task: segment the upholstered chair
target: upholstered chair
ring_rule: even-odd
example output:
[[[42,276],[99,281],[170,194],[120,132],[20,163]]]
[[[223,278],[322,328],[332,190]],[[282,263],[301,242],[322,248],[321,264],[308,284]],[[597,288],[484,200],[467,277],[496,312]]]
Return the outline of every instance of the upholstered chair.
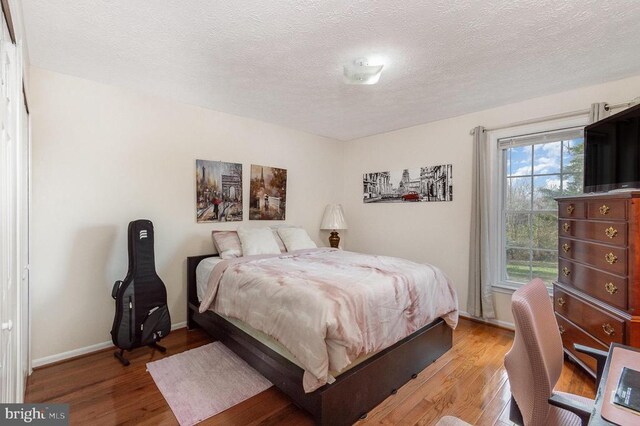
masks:
[[[505,356],[505,365],[508,375],[512,394],[510,416],[510,420],[517,424],[528,426],[550,425],[586,425],[595,402],[591,399],[553,390],[563,369],[563,347],[551,300],[545,284],[539,279],[534,280],[517,290],[512,297],[512,309],[515,325],[515,336],[512,348]],[[597,359],[598,365],[598,381],[607,356],[606,352],[576,345],[576,349]]]

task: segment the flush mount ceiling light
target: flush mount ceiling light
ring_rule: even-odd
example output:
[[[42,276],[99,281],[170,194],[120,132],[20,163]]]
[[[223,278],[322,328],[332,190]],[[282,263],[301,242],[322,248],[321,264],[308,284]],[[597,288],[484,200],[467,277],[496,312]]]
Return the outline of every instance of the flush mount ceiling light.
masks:
[[[370,65],[368,60],[364,58],[355,60],[351,63],[344,65],[344,79],[345,83],[350,84],[372,85],[378,83],[384,65],[381,64],[377,65]]]

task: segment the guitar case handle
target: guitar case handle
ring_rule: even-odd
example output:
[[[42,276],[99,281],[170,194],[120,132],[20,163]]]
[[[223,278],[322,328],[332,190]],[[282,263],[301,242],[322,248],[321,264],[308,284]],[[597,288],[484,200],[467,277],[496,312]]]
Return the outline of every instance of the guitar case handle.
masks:
[[[116,299],[117,295],[117,292],[121,285],[122,285],[123,281],[119,280],[117,281],[115,281],[112,291],[112,295],[111,293],[113,299]]]

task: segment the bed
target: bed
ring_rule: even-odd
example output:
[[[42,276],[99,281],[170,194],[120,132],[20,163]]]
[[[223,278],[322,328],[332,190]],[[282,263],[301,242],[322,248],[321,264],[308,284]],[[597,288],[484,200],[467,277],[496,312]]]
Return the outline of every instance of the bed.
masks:
[[[450,317],[446,317],[449,325],[440,317],[419,328],[397,342],[358,359],[338,373],[328,374],[329,380],[310,391],[308,381],[308,372],[291,354],[279,347],[278,342],[272,342],[248,325],[234,318],[205,309],[206,298],[203,288],[202,266],[198,270],[198,265],[204,260],[213,264],[218,263],[215,255],[187,257],[188,309],[188,328],[201,327],[216,339],[221,341],[273,383],[279,389],[291,398],[295,404],[309,412],[319,425],[348,425],[366,416],[369,411],[424,369],[452,347],[452,330]],[[207,266],[211,277],[215,274],[211,270],[212,266]],[[328,254],[335,257],[337,252]],[[454,316],[457,321],[457,308]]]

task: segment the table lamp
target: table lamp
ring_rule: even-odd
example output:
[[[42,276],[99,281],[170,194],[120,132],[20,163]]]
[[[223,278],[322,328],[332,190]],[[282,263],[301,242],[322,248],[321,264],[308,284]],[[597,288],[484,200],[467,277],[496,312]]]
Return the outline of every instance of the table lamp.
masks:
[[[321,225],[321,230],[329,230],[331,231],[329,239],[330,246],[333,248],[338,248],[340,240],[337,230],[348,229],[341,204],[330,204],[326,206]]]

